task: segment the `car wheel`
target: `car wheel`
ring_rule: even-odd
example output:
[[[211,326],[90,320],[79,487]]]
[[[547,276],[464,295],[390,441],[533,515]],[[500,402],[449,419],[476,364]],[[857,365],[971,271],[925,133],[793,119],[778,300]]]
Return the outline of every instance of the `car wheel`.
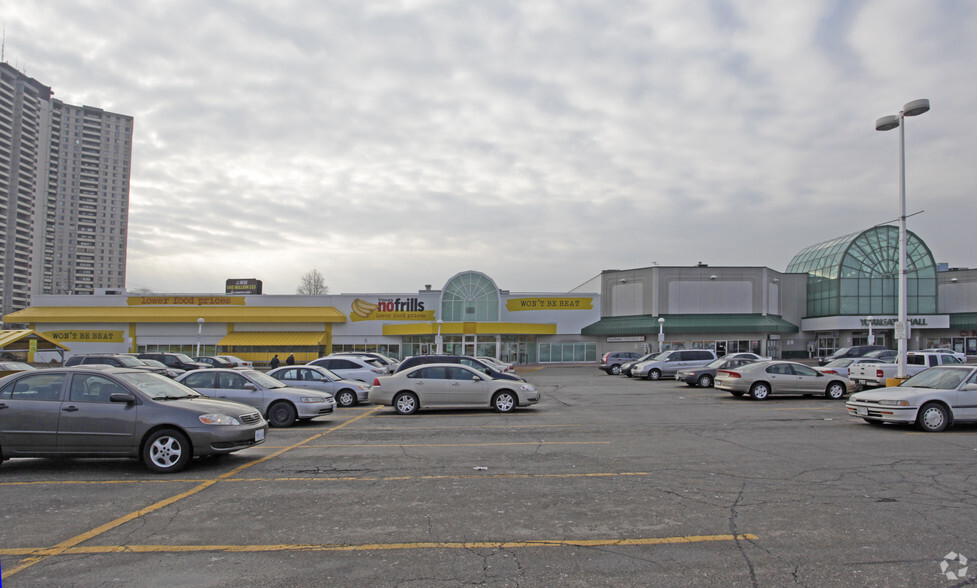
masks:
[[[288,427],[293,425],[297,416],[295,407],[288,402],[280,401],[271,405],[268,411],[267,419],[270,425],[274,427]]]
[[[504,413],[512,412],[517,405],[517,400],[515,396],[511,391],[503,390],[495,394],[492,400],[492,405],[497,412]]]
[[[647,378],[650,380],[659,380],[661,377],[661,371],[657,369],[652,369],[654,370],[649,371]]]
[[[179,472],[187,466],[192,456],[192,449],[186,436],[178,431],[171,429],[161,429],[151,434],[146,440],[143,446],[142,457],[143,463],[151,472],[164,474]]]
[[[758,400],[765,400],[769,396],[770,392],[770,388],[768,384],[762,382],[754,383],[750,390],[750,395],[753,399]]]
[[[621,366],[617,365],[613,365],[610,369],[610,373],[613,375],[620,375],[621,371]]]
[[[935,402],[931,402],[924,405],[919,411],[916,422],[919,429],[925,432],[940,432],[946,429],[949,424],[950,416],[946,408],[941,404]]]
[[[825,397],[836,400],[843,398],[846,392],[846,388],[842,383],[838,382],[834,382],[829,384],[825,392]]]
[[[708,374],[704,374],[699,377],[697,384],[700,387],[707,388],[713,386],[713,381],[712,377]]]
[[[357,396],[352,390],[340,390],[335,396],[336,401],[340,407],[349,407],[354,406],[357,402]]]
[[[409,415],[416,413],[419,407],[418,398],[413,393],[407,392],[401,392],[396,395],[393,400],[394,408],[398,414]]]

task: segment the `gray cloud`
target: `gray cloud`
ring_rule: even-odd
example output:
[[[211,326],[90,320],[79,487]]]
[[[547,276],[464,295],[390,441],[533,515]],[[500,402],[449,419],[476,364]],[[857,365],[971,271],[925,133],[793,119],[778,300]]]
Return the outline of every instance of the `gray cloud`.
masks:
[[[665,264],[765,265],[782,270],[800,248],[898,217],[898,133],[875,133],[873,121],[915,98],[930,97],[934,110],[907,125],[908,207],[927,212],[910,220],[910,227],[931,246],[938,260],[969,267],[977,251],[968,236],[974,180],[971,108],[977,7],[952,1],[774,2],[498,2],[416,1],[307,3],[161,0],[136,3],[0,1],[7,31],[7,60],[50,86],[66,102],[92,105],[135,116],[128,269],[129,286],[165,291],[220,291],[228,277],[259,277],[268,293],[293,293],[301,274],[318,267],[333,292],[399,291],[441,285],[459,270],[483,270],[505,289],[535,291],[569,289],[605,269]]]

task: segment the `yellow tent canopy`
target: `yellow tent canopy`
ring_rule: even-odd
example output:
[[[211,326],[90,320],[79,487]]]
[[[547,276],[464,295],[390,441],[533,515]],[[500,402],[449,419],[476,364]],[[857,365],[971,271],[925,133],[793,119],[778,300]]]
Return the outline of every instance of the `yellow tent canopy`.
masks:
[[[32,360],[32,354],[36,351],[56,351],[61,352],[70,350],[69,348],[48,338],[33,330],[27,329],[25,330],[0,330],[0,357],[7,358],[15,358],[28,361]]]

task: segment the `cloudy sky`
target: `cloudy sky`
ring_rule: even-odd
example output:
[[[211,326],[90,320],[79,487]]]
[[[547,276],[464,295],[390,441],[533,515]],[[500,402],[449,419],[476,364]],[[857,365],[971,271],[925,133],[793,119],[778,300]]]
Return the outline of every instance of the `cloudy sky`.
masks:
[[[332,292],[409,292],[431,284],[437,289],[460,270],[481,270],[512,291],[566,291],[607,269],[693,264],[766,266],[782,271],[801,248],[899,217],[899,132],[875,132],[874,121],[916,98],[930,98],[933,110],[906,125],[907,197],[910,228],[929,244],[937,261],[956,267],[977,267],[975,187],[977,183],[977,3],[965,0],[811,0],[806,2],[694,0],[524,0],[162,1],[0,0],[6,61],[54,89],[55,98],[135,116],[127,286],[162,292],[222,292],[226,278],[260,278],[267,293],[294,293],[302,274],[316,267]]]

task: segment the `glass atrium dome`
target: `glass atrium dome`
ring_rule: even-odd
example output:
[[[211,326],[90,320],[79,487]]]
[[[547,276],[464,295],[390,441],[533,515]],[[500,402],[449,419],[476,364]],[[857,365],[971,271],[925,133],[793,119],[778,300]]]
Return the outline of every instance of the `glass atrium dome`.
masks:
[[[807,247],[796,255],[787,267],[786,273],[808,273],[807,302],[807,317],[843,315],[877,315],[896,314],[898,310],[899,233],[898,227],[884,225],[848,235]],[[907,231],[907,314],[935,314],[937,310],[937,284],[936,265],[928,246],[912,232]]]
[[[447,322],[456,322],[499,321],[500,311],[500,292],[493,280],[483,273],[472,271],[466,271],[458,274],[451,278],[442,289],[441,311],[441,319]]]

